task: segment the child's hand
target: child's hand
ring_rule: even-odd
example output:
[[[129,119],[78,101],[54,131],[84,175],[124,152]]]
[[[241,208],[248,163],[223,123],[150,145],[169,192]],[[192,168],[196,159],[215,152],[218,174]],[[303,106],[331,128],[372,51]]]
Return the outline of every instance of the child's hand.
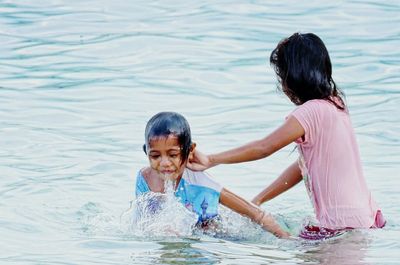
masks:
[[[259,218],[256,222],[260,224],[264,229],[272,233],[277,237],[287,239],[291,238],[291,234],[288,232],[282,229],[281,227],[272,216],[271,214],[266,214],[263,210],[261,213],[261,218]]]
[[[188,160],[187,167],[192,170],[197,171],[203,171],[211,167],[212,165],[210,160],[207,155],[204,154],[196,150],[194,150],[190,155]]]

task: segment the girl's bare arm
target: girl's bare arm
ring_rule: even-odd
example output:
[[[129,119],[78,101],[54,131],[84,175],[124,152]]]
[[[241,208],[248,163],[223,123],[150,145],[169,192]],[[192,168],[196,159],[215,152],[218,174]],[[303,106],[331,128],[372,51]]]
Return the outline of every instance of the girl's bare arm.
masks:
[[[253,141],[240,147],[216,154],[205,155],[196,150],[193,154],[193,158],[189,162],[187,166],[193,170],[204,170],[219,164],[227,164],[244,162],[256,160],[266,157],[270,155],[304,135],[304,130],[296,118],[290,115],[284,124],[267,136],[259,140]]]
[[[283,172],[272,184],[267,187],[256,196],[253,198],[252,202],[257,205],[260,205],[265,202],[270,200],[291,188],[300,182],[302,178],[301,172],[297,160]]]

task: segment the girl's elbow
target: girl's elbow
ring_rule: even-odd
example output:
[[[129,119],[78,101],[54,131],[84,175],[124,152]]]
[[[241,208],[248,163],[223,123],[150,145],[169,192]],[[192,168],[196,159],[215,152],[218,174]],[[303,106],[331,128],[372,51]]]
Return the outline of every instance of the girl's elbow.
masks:
[[[272,143],[260,143],[257,147],[257,151],[258,155],[260,158],[264,158],[269,156],[275,152],[276,146]]]

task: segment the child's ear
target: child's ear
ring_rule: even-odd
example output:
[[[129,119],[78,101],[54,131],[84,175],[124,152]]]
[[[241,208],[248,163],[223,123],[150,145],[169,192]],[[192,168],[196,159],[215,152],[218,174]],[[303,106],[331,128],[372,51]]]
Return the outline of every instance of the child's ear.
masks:
[[[143,144],[143,150],[146,155],[147,155],[146,146],[146,144]]]

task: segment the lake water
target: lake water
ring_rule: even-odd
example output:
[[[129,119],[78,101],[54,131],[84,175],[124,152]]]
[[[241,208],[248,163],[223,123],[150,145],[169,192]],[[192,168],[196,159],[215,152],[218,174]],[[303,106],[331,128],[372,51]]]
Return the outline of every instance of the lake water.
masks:
[[[42,1],[0,1],[0,264],[326,264],[398,264],[400,259],[399,163],[400,151],[400,1],[309,1],[303,4],[297,1],[103,1]],[[195,234],[180,237],[140,234],[137,229],[122,222],[133,199],[136,172],[148,163],[142,149],[145,122],[158,111],[172,110],[183,113],[191,124],[194,139],[203,152],[217,152],[266,135],[282,122],[294,107],[276,88],[276,78],[268,62],[269,54],[279,40],[298,31],[315,33],[323,39],[331,55],[334,79],[345,92],[359,144],[368,185],[388,221],[387,226],[382,230],[355,231],[335,240],[313,243],[279,240],[227,212],[227,236]],[[252,198],[297,157],[292,145],[264,160],[236,165],[224,165],[209,170],[215,179],[229,189],[248,199]],[[296,230],[314,213],[302,183],[262,207]]]

